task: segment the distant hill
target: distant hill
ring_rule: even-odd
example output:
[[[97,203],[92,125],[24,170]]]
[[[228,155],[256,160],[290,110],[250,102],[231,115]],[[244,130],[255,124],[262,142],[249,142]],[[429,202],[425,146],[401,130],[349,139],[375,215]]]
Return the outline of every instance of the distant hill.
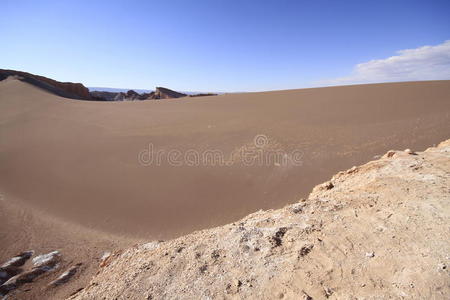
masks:
[[[91,100],[89,89],[80,83],[64,82],[60,82],[43,76],[35,75],[30,73],[19,71],[12,70],[0,69],[0,81],[5,79],[11,76],[15,77],[20,80],[28,83],[50,92],[56,95],[67,98],[87,100]]]

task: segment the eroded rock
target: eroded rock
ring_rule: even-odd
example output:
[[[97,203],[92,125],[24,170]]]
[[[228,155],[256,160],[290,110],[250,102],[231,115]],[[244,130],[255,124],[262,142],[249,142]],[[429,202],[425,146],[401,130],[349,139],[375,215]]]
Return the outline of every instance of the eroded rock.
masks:
[[[27,260],[33,255],[34,251],[30,250],[31,251],[27,251],[23,252],[12,258],[3,264],[0,268],[0,285],[7,281],[8,280],[12,277],[22,272],[22,270],[20,267],[24,265]]]
[[[55,287],[59,285],[63,284],[69,281],[77,272],[81,266],[83,264],[79,263],[71,267],[60,275],[60,276],[49,284],[49,286]]]
[[[3,296],[7,295],[11,291],[15,290],[24,284],[32,282],[38,277],[45,273],[53,270],[58,267],[58,263],[60,259],[60,254],[57,250],[49,253],[40,255],[36,257],[32,260],[34,267],[30,270],[22,272],[20,271],[15,275],[11,277],[5,282],[0,286],[0,295]],[[24,255],[17,257],[26,257],[27,260],[31,257],[32,253],[31,251],[21,253]],[[20,263],[25,264],[19,259],[10,260],[11,264],[16,264]]]
[[[30,250],[31,251],[27,251],[23,252],[12,258],[6,262],[0,267],[2,267],[6,268],[12,266],[18,267],[24,265],[27,260],[33,255],[34,251]]]
[[[48,268],[53,268],[57,263],[60,259],[60,255],[59,251],[52,251],[52,252],[45,254],[39,255],[32,259],[33,265],[37,268],[41,267]]]

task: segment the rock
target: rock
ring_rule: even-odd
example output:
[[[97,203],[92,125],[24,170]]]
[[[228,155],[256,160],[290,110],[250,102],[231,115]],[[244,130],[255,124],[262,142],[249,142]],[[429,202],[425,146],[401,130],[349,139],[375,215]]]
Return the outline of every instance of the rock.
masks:
[[[160,246],[161,242],[159,241],[152,241],[154,242],[150,242],[142,245],[139,247],[145,250],[150,251],[156,249]]]
[[[128,92],[127,90],[126,97],[129,99],[133,99],[133,100],[138,98],[139,96],[139,94],[133,90],[129,90]]]
[[[199,270],[201,273],[205,273],[207,270],[208,266],[205,264],[203,265],[199,268]]]
[[[197,94],[189,95],[189,97],[197,97],[212,96],[216,96],[219,94],[213,93],[201,93]]]
[[[410,149],[405,149],[404,152],[410,155],[415,155],[417,154]]]
[[[38,268],[33,268],[32,270],[21,273],[11,278],[2,285],[0,287],[0,295],[5,295],[9,293],[9,292],[18,288],[23,284],[32,282],[34,279],[48,271],[45,268],[41,267],[36,267]]]
[[[396,153],[396,151],[392,150],[390,150],[382,157],[389,158],[393,157]]]
[[[348,174],[352,174],[358,171],[358,168],[355,166],[354,166],[345,172]]]
[[[150,96],[150,99],[163,99],[178,98],[185,97],[188,95],[186,94],[181,93],[162,87],[156,87],[154,94]]]
[[[32,251],[25,251],[12,258],[3,264],[0,268],[0,285],[7,281],[8,280],[12,277],[18,274],[22,271],[19,267],[23,266],[28,259],[32,256],[34,252]]]
[[[327,287],[324,287],[324,294],[326,298],[328,298],[333,294],[333,290]]]
[[[285,227],[282,227],[278,229],[274,236],[271,237],[271,242],[273,246],[274,247],[278,247],[282,245],[282,239],[287,231],[289,229]]]
[[[0,285],[7,281],[14,276],[22,272],[22,271],[23,270],[18,267],[10,266],[8,267],[0,267]]]
[[[108,265],[110,261],[111,256],[112,258],[112,253],[108,251],[104,253],[100,259],[100,262],[99,267],[104,267]]]
[[[314,246],[313,244],[309,244],[304,246],[299,250],[299,257],[303,257],[310,253],[311,249],[312,250]]]
[[[185,97],[188,95],[181,93],[165,88],[161,87],[157,87],[154,92],[140,94],[132,90],[127,91],[126,93],[122,92],[117,93],[104,91],[94,91],[90,93],[92,99],[102,101],[125,101],[148,100],[154,100],[176,98]]]
[[[327,181],[329,182],[326,182],[322,184],[318,185],[315,188],[314,186],[313,192],[318,193],[316,192],[329,190],[333,188],[334,188],[334,186],[332,182],[331,181]]]
[[[330,181],[331,182],[327,182],[325,185],[325,189],[328,190],[332,189],[334,186],[332,182]]]
[[[241,280],[235,279],[231,282],[232,283],[227,284],[226,289],[226,293],[229,294],[234,294],[238,293],[242,285],[242,284]]]
[[[365,256],[371,258],[375,256],[375,254],[372,250],[372,252],[368,252],[364,255],[367,255]]]
[[[94,91],[90,92],[90,95],[93,100],[100,101],[115,101],[115,99],[119,93],[115,92],[99,91]]]
[[[31,270],[20,273],[10,278],[0,286],[0,295],[6,295],[11,291],[16,289],[23,285],[23,284],[32,282],[35,279],[45,273],[53,270],[58,267],[58,263],[60,259],[60,255],[58,251],[54,251],[49,253],[37,256],[32,261],[34,266]],[[29,251],[25,252],[25,256],[29,255]]]
[[[310,296],[304,291],[302,291],[303,296],[303,300],[312,300],[314,299]]]
[[[80,263],[77,264],[71,267],[60,275],[60,276],[49,284],[49,286],[55,287],[59,285],[63,284],[67,282],[75,275],[82,264]]]
[[[56,265],[56,264],[60,259],[60,255],[59,251],[52,251],[52,252],[45,254],[40,255],[35,257],[32,261],[34,266],[37,267],[52,267]]]
[[[291,211],[295,214],[297,214],[303,212],[303,209],[305,205],[304,203],[296,203],[291,206]]]
[[[18,267],[21,266],[33,255],[34,251],[30,250],[32,251],[27,251],[23,252],[12,258],[8,261],[4,263],[1,267],[6,268],[12,266]]]
[[[441,271],[448,269],[447,268],[446,264],[442,263],[439,263],[438,266],[438,270]]]

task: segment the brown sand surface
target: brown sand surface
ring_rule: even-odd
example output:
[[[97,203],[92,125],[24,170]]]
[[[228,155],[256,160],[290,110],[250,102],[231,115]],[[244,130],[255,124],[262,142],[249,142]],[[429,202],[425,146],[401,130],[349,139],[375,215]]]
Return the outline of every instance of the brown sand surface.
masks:
[[[381,158],[336,174],[328,181],[315,187],[308,197],[279,209],[261,210],[233,223],[192,233],[172,240],[162,242],[154,241],[128,248],[123,252],[115,253],[109,264],[102,268],[86,288],[69,299],[74,300],[109,299],[256,299],[260,300],[287,299],[335,300],[340,299],[417,299],[449,300],[450,291],[450,274],[448,267],[450,248],[450,232],[448,226],[450,215],[450,139],[422,152],[389,151]]]
[[[448,138],[450,131],[450,81],[436,81],[363,85],[253,93],[230,94],[211,97],[135,102],[94,102],[65,99],[15,79],[0,81],[0,227],[0,260],[4,261],[18,252],[31,248],[44,251],[56,248],[67,254],[68,259],[92,262],[106,249],[113,249],[136,240],[173,237],[199,229],[229,223],[259,209],[275,208],[291,203],[308,194],[312,187],[339,171],[362,163],[391,149],[411,148],[419,151]],[[228,166],[213,166],[203,163],[199,166],[171,166],[165,158],[160,165],[141,165],[137,155],[151,144],[158,151],[178,150],[183,155],[190,149],[201,154],[208,150],[221,150],[227,159],[232,151],[253,145],[256,135],[267,136],[266,149],[289,154],[299,150],[302,164],[248,166],[238,163]]]

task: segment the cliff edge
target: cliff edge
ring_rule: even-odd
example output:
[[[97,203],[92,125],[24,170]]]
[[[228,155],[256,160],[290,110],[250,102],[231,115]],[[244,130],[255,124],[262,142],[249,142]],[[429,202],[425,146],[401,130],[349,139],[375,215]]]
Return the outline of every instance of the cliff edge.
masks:
[[[114,253],[103,262],[99,272],[86,288],[73,295],[70,299],[272,299],[375,299],[398,298],[443,299],[450,294],[450,280],[448,266],[450,262],[450,139],[436,147],[415,153],[411,151],[390,151],[378,160],[338,173],[330,181],[316,187],[307,198],[278,210],[259,211],[235,223],[194,233],[169,241],[155,241]]]

